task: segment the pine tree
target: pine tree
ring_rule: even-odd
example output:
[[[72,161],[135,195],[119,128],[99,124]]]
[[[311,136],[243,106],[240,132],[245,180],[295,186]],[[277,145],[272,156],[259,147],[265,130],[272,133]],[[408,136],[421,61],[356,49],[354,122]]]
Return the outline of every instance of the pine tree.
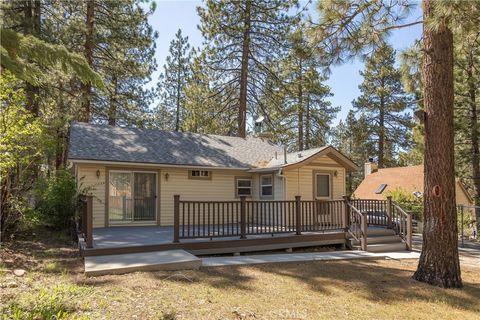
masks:
[[[424,241],[418,267],[414,275],[416,280],[443,287],[462,287],[458,253],[455,196],[454,147],[454,133],[453,112],[454,108],[453,71],[453,51],[454,43],[451,29],[478,13],[478,4],[474,2],[451,2],[423,0],[423,21],[404,23],[409,8],[415,4],[402,1],[361,1],[349,2],[339,1],[318,2],[320,20],[315,27],[314,37],[325,59],[331,62],[337,62],[356,55],[364,54],[385,40],[391,29],[407,27],[415,24],[424,23],[422,46],[424,54],[422,66],[423,92],[423,101],[425,116],[425,168],[424,217],[425,226],[423,234]]]
[[[320,73],[322,66],[318,58],[313,51],[304,35],[304,26],[300,26],[290,37],[290,49],[285,58],[280,61],[279,65],[281,80],[277,89],[283,98],[284,107],[279,116],[283,119],[286,131],[292,131],[287,135],[295,138],[296,150],[302,150],[320,146],[326,143],[328,134],[330,133],[330,124],[339,109],[332,107],[330,102],[326,98],[332,96],[330,88],[322,83],[328,79]],[[293,145],[292,141],[286,144]]]
[[[296,0],[282,1],[278,0],[268,1],[264,0],[258,1],[246,0],[240,1],[220,2],[208,0],[205,7],[199,7],[198,11],[201,21],[200,29],[206,40],[208,47],[208,67],[215,72],[213,83],[217,98],[221,100],[226,109],[235,110],[238,114],[237,119],[236,134],[241,137],[245,137],[247,129],[247,115],[259,114],[256,109],[263,88],[266,75],[272,71],[268,69],[267,60],[275,58],[284,49],[286,37],[292,24],[295,20],[287,13],[297,2]]]
[[[394,67],[395,59],[395,51],[388,44],[383,44],[376,49],[371,57],[367,58],[365,66],[365,70],[360,72],[364,79],[359,88],[362,94],[352,103],[358,113],[363,114],[369,124],[370,139],[377,142],[375,153],[378,160],[378,165],[380,169],[387,165],[395,165],[394,153],[398,153],[399,149],[405,149],[409,147],[410,137],[408,133],[412,125],[410,116],[405,113],[409,105],[409,98],[404,91],[401,81],[401,72]],[[392,148],[387,148],[388,144]]]
[[[347,178],[347,191],[349,195],[356,189],[364,177],[363,167],[362,164],[369,159],[375,149],[374,142],[369,139],[369,124],[366,118],[362,115],[357,119],[353,110],[350,110],[344,122],[341,120],[334,130],[333,137],[333,145],[357,164],[361,166],[361,170],[357,172],[349,172]]]
[[[158,88],[161,98],[158,108],[158,112],[162,113],[163,115],[172,114],[173,116],[172,122],[168,121],[162,121],[165,126],[163,129],[171,129],[176,131],[180,131],[182,127],[182,121],[185,117],[185,89],[191,77],[191,72],[192,54],[188,41],[188,37],[183,37],[180,28],[175,35],[175,39],[171,41],[169,49],[169,55],[166,59],[166,63],[164,66],[164,70],[159,79]]]

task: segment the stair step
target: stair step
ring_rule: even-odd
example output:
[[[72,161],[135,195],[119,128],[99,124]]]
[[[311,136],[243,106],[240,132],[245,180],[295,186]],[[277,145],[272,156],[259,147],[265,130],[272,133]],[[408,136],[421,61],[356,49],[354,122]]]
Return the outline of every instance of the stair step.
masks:
[[[386,236],[391,235],[391,236],[395,235],[395,231],[391,229],[383,228],[368,228],[367,233],[369,237],[372,236]]]
[[[403,242],[396,242],[392,243],[371,244],[367,244],[367,251],[370,252],[387,252],[404,251],[407,249],[406,244]],[[353,245],[352,247],[357,250],[361,250],[361,247],[358,245]]]
[[[391,236],[392,235],[384,236],[375,236],[371,237],[369,234],[367,238],[367,243],[368,245],[373,244],[392,243],[398,243],[402,242],[402,239],[398,236],[397,235]],[[353,240],[352,239],[352,244],[353,244],[357,245],[360,244],[359,241]]]

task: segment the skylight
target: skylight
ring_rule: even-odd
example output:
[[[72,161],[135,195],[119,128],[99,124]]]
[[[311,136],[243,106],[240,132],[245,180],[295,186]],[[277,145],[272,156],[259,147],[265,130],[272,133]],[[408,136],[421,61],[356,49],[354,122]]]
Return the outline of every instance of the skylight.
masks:
[[[375,191],[376,194],[382,194],[385,189],[387,186],[387,184],[380,184],[378,188]]]

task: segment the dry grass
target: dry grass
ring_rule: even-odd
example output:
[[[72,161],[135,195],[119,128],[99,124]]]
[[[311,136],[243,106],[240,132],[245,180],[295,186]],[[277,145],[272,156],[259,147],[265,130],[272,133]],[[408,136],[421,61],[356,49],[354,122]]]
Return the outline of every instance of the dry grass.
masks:
[[[480,312],[480,268],[463,267],[464,288],[460,290],[448,290],[432,287],[415,281],[410,278],[416,266],[416,261],[361,261],[317,262],[205,268],[197,271],[140,273],[117,276],[105,276],[94,278],[85,278],[81,273],[81,262],[74,254],[74,248],[57,245],[57,249],[44,244],[30,246],[24,241],[22,245],[30,255],[15,250],[17,261],[13,263],[9,257],[13,252],[7,249],[4,254],[4,269],[9,269],[29,259],[27,276],[15,278],[8,272],[0,273],[0,292],[1,311],[6,318],[48,318],[54,315],[59,318],[170,319],[363,319],[477,319]],[[5,287],[13,280],[19,285],[14,288]],[[44,255],[38,256],[37,248],[43,248]]]

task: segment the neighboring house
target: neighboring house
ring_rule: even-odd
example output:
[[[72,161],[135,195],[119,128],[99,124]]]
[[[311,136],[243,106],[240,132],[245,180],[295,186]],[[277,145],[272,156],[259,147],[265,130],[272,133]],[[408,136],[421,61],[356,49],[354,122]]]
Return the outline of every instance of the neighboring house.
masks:
[[[423,165],[377,169],[377,165],[373,162],[367,162],[364,167],[365,173],[365,177],[353,194],[355,198],[364,199],[385,199],[389,191],[400,190],[407,193],[414,194],[420,197],[423,195],[424,187],[424,167]],[[456,183],[456,201],[457,205],[473,206],[474,202],[472,198],[468,193],[462,183],[457,178]]]
[[[249,137],[245,138],[176,132],[166,132],[149,129],[126,128],[80,123],[74,123],[71,128],[68,160],[72,163],[79,188],[94,196],[93,209],[93,228],[123,225],[173,225],[174,195],[179,195],[184,200],[230,201],[244,195],[254,200],[292,200],[299,194],[303,200],[320,200],[341,199],[345,192],[345,178],[347,173],[359,169],[352,161],[331,146],[327,146],[294,153],[285,153],[283,149],[260,137]]]

